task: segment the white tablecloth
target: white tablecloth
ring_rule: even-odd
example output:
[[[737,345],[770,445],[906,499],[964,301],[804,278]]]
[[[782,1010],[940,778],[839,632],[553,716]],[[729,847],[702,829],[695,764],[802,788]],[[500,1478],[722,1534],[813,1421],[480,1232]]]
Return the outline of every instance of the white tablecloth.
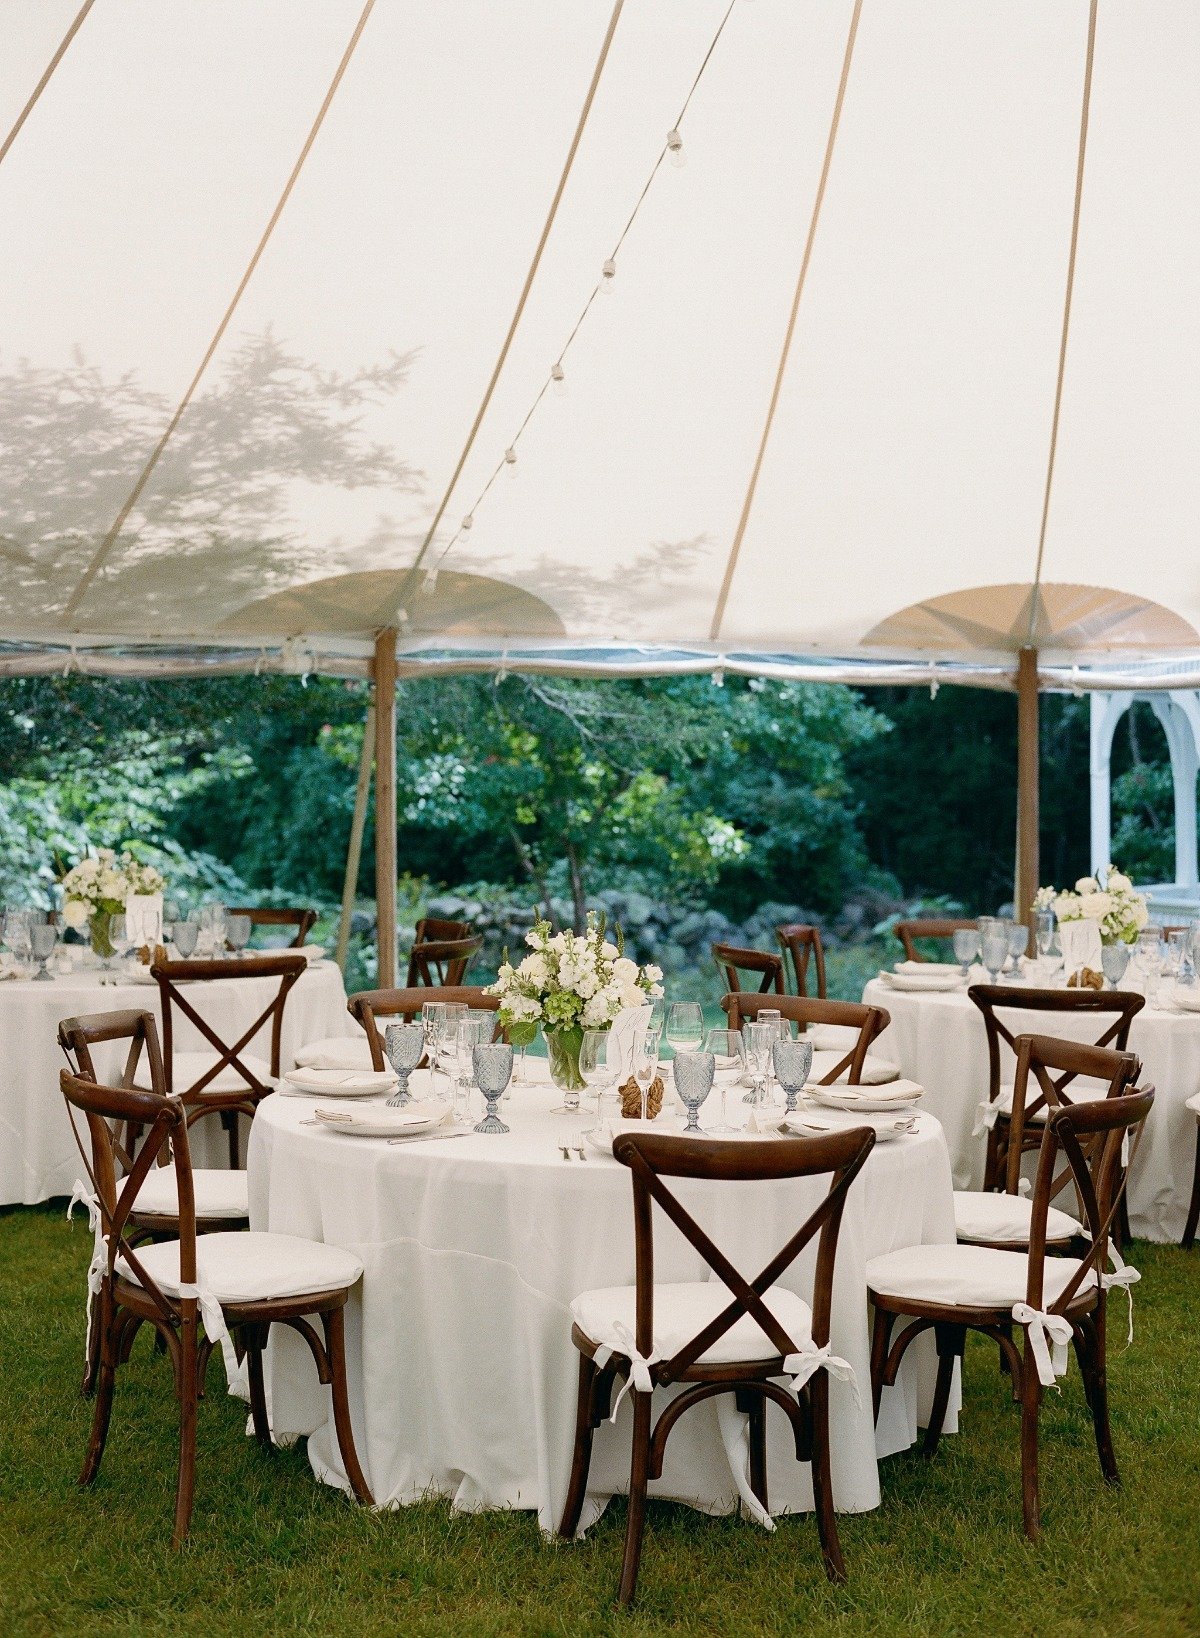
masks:
[[[899,1065],[902,1074],[920,1082],[927,1090],[923,1106],[937,1117],[946,1132],[957,1188],[978,1188],[982,1182],[986,1139],[973,1135],[979,1104],[988,1092],[987,1046],[982,1016],[963,990],[938,993],[903,992],[874,979],[864,988],[863,1001],[886,1008],[892,1019],[874,1049]],[[1128,1047],[1143,1060],[1142,1085],[1156,1087],[1156,1100],[1132,1168],[1129,1186],[1130,1225],[1135,1237],[1177,1243],[1182,1235],[1191,1188],[1196,1140],[1196,1118],[1183,1104],[1200,1089],[1200,1015],[1148,1006],[1133,1020]],[[1084,1040],[1097,1037],[1096,1020],[1013,1010],[1002,1015],[1013,1032],[1060,1034],[1065,1038]],[[1002,1080],[1012,1080],[1013,1055],[1003,1045]]]
[[[157,984],[102,985],[94,968],[44,982],[23,979],[0,982],[0,1205],[29,1204],[70,1193],[82,1170],[59,1085],[59,1071],[66,1064],[56,1039],[61,1019],[81,1014],[137,1008],[152,1010],[161,1023]],[[339,968],[332,962],[321,962],[302,975],[287,1000],[281,1043],[281,1069],[291,1068],[296,1051],[309,1040],[354,1032]],[[277,989],[278,979],[216,980],[189,988],[195,1006],[225,1040],[233,1040],[251,1023]],[[214,1164],[228,1164],[223,1135],[211,1119],[196,1127],[197,1164],[207,1158],[203,1150],[215,1142]],[[209,1046],[176,1008],[176,1044],[183,1049]],[[270,1058],[269,1026],[248,1049]]]
[[[535,1085],[515,1089],[504,1111],[511,1135],[467,1137],[402,1147],[308,1127],[316,1101],[280,1096],[265,1099],[254,1120],[249,1151],[251,1226],[307,1236],[350,1249],[364,1261],[366,1277],[348,1308],[349,1380],[357,1448],[378,1503],[404,1504],[436,1492],[465,1509],[511,1507],[535,1509],[544,1530],[557,1527],[572,1451],[578,1359],[570,1340],[569,1302],[585,1289],[633,1282],[634,1256],[630,1175],[609,1156],[564,1162],[558,1144],[578,1140],[581,1120],[551,1112],[553,1089]],[[832,1344],[856,1371],[862,1405],[844,1382],[831,1381],[834,1494],[839,1509],[862,1511],[879,1504],[877,1457],[911,1445],[932,1384],[932,1351],[913,1350],[913,1365],[886,1395],[877,1436],[871,1422],[865,1258],[905,1245],[953,1239],[950,1166],[941,1127],[926,1117],[917,1136],[875,1148],[847,1203],[839,1247]],[[824,1179],[778,1184],[672,1184],[741,1270],[752,1276],[787,1239],[824,1193]],[[739,1500],[731,1468],[744,1422],[723,1398],[691,1410],[670,1438],[664,1476],[650,1491],[715,1512],[733,1510]],[[310,1461],[319,1478],[344,1486],[328,1400],[301,1340],[276,1327],[267,1375],[276,1438],[308,1434]],[[605,1424],[596,1435],[586,1526],[627,1482],[632,1411],[627,1396],[615,1427]],[[811,1508],[808,1469],[796,1463],[784,1414],[768,1408],[772,1511]],[[659,1213],[656,1222],[656,1273],[664,1281],[707,1278],[706,1265]],[[810,1299],[816,1245],[794,1265],[788,1283]]]

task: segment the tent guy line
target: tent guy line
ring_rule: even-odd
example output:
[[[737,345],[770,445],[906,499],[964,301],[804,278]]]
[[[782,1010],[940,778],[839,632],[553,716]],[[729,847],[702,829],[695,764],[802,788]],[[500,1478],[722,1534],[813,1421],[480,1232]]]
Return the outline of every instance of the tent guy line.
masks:
[[[13,144],[94,4],[94,0],[85,0],[4,140],[0,147],[0,164],[2,164]]]

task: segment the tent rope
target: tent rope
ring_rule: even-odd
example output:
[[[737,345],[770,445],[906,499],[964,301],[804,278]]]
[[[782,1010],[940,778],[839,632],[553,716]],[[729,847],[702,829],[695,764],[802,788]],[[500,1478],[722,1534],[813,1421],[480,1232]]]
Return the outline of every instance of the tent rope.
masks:
[[[675,119],[670,135],[659,150],[649,174],[609,255],[608,261],[613,265],[633,226],[652,185],[671,149],[671,136],[677,137],[688,109],[706,71],[738,0],[730,1],[712,38]],[[574,342],[600,292],[598,281],[588,293],[581,310],[554,362],[551,372],[543,381],[530,407],[485,481],[466,517],[472,521],[479,507],[486,498],[497,478],[508,463],[509,452],[515,450]],[[438,514],[405,583],[406,589],[419,569],[466,458],[465,451]],[[428,574],[435,575],[472,522],[461,524],[445,545]],[[478,417],[471,437],[480,424]]]
[[[1090,0],[1071,232],[1052,421],[1034,580],[1031,590],[1029,620],[1029,642],[1034,642],[1045,546],[1057,449],[1076,265],[1089,122],[1098,8],[1098,0]]]
[[[475,442],[519,326],[587,124],[625,1],[615,0],[608,24],[556,187],[509,326],[477,411],[447,486],[397,599],[398,607],[405,608],[415,578],[432,543]]]
[[[85,0],[79,10],[34,89],[0,147],[0,165],[3,162],[30,114],[33,110],[71,43],[94,4],[94,0]]]
[[[293,168],[242,277],[225,311],[195,374],[127,498],[80,579],[63,611],[64,621],[74,616],[139,500],[171,437],[179,425],[219,346],[280,219],[324,121],[375,4],[375,0],[365,0],[365,4]]]
[[[709,640],[718,640],[734,575],[751,513],[763,462],[780,396],[814,245],[838,133],[862,8],[862,0],[855,0],[847,37],[838,87],[827,138],[821,171],[781,352],[763,429],[710,627]]]

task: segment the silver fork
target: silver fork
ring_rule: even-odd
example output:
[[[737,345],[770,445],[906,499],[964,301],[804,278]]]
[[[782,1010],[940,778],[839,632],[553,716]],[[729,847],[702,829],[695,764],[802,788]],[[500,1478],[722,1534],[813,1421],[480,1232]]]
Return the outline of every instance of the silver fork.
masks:
[[[575,1146],[575,1152],[578,1156],[581,1162],[585,1162],[587,1158],[586,1152],[582,1146]]]
[[[560,1152],[564,1161],[570,1162],[571,1158],[571,1153],[568,1147],[564,1145],[559,1145]]]

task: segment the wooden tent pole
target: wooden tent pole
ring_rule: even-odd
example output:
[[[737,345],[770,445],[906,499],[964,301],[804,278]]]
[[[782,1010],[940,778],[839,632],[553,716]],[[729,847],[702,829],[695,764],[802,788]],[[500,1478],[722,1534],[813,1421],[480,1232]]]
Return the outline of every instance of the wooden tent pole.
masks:
[[[1034,647],[1022,647],[1018,657],[1017,684],[1018,738],[1016,920],[1026,922],[1033,932],[1033,901],[1039,885],[1039,730],[1038,653]]]
[[[375,845],[378,967],[377,987],[394,988],[396,975],[397,802],[396,795],[396,629],[388,627],[377,636],[373,664],[375,736]]]
[[[375,714],[373,703],[368,708],[365,716],[353,814],[347,853],[335,956],[336,961],[344,976],[359,871],[368,797],[374,756]]]

